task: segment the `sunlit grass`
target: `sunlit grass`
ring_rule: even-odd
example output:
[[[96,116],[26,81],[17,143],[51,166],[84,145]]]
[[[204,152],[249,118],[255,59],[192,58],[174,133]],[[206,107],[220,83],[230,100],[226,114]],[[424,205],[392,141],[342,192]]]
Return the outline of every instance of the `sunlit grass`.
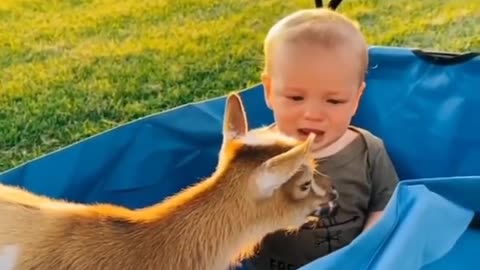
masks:
[[[313,7],[314,0],[279,1],[225,0],[221,1],[191,0],[174,1],[126,0],[122,1],[104,0],[58,0],[54,1],[32,0],[2,0],[0,4],[0,143],[0,171],[127,121],[188,102],[214,97],[231,90],[247,87],[259,82],[259,74],[262,64],[262,40],[269,27],[280,17],[298,9]],[[480,50],[480,1],[474,0],[461,1],[431,0],[418,1],[404,0],[345,0],[339,10],[359,21],[370,44],[412,47],[458,52]]]

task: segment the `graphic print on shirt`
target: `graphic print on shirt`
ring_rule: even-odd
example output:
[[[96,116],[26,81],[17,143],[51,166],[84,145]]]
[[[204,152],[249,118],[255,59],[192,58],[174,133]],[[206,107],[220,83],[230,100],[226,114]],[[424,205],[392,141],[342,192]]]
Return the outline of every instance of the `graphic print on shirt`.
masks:
[[[314,244],[313,242],[313,247],[321,247],[327,245],[328,254],[333,251],[333,243],[341,244],[341,239],[343,232],[342,227],[347,224],[355,222],[361,217],[355,216],[342,220],[337,220],[336,211],[329,213],[325,211],[321,213],[319,217],[312,218],[306,223],[302,227],[303,230],[312,230]]]

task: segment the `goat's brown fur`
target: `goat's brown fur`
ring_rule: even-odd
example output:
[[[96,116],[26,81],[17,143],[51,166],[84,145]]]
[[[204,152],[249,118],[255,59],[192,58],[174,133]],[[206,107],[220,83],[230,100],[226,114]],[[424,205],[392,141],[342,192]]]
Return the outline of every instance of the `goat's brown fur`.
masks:
[[[234,93],[227,97],[224,127],[224,139],[220,153],[218,167],[212,176],[155,205],[135,210],[107,204],[91,205],[75,204],[36,195],[16,187],[0,185],[0,247],[14,246],[20,249],[15,270],[62,270],[66,269],[85,270],[89,269],[122,270],[160,269],[165,270],[194,269],[203,270],[226,270],[231,263],[243,256],[268,233],[280,229],[300,226],[309,214],[337,196],[327,176],[318,177],[312,182],[315,171],[314,162],[309,151],[313,136],[302,143],[265,129],[248,131],[246,117],[240,97]],[[245,136],[251,136],[260,143],[249,143]],[[315,184],[316,189],[309,187]]]

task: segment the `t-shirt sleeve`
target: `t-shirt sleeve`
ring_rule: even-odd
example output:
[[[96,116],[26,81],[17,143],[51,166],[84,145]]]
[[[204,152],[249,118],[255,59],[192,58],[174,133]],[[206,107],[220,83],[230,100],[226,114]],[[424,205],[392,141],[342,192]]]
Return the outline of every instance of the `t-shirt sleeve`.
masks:
[[[383,141],[379,140],[378,143],[378,149],[374,150],[373,164],[371,164],[372,195],[370,199],[369,212],[377,211],[382,211],[385,207],[390,199],[396,187],[399,180],[397,173],[384,145]]]

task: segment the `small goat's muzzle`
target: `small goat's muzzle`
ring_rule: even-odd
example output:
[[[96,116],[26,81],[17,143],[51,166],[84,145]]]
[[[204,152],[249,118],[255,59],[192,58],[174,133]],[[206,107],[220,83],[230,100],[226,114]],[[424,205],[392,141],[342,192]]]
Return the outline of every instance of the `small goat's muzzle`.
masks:
[[[320,204],[318,208],[310,214],[310,216],[319,217],[326,217],[335,215],[338,208],[338,204],[339,194],[337,190],[333,187],[332,187],[331,191],[325,196],[328,196],[328,201],[325,203]]]

